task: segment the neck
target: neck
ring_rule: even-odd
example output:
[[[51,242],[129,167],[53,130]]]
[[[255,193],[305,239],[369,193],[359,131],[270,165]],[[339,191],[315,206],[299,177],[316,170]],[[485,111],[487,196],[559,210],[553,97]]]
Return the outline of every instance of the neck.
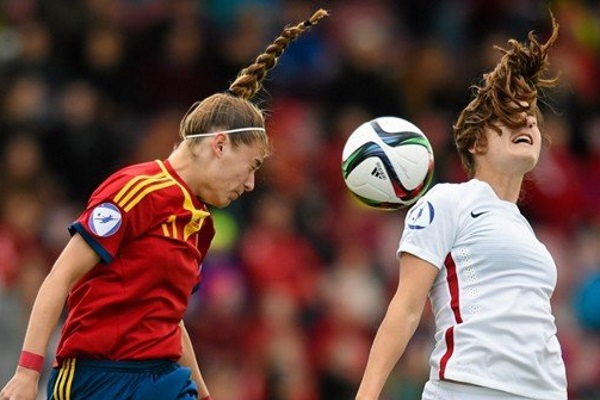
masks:
[[[523,179],[522,174],[516,177],[507,175],[486,173],[479,170],[475,175],[474,178],[487,183],[490,185],[498,197],[502,200],[508,201],[516,204],[519,198]]]
[[[181,144],[169,155],[168,159],[171,165],[176,172],[181,178],[192,190],[196,194],[196,188],[192,185],[193,179],[192,173],[194,172],[193,166],[191,162],[192,161],[190,155],[186,153],[190,150],[182,144]]]

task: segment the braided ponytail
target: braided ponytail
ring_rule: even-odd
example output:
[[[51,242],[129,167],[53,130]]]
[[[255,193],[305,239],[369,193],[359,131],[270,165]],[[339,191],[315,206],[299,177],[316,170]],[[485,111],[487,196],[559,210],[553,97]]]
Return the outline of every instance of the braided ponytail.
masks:
[[[287,27],[275,41],[267,47],[265,51],[256,58],[255,62],[240,72],[235,80],[229,87],[228,92],[243,99],[250,99],[261,89],[261,83],[268,71],[276,65],[279,58],[290,43],[311,27],[316,24],[323,18],[328,16],[328,12],[322,9],[320,9],[312,15],[310,19],[291,27]]]
[[[328,15],[327,11],[320,9],[312,15],[310,19],[294,26],[285,28],[279,37],[267,47],[265,51],[256,58],[253,64],[242,70],[226,91],[222,93],[216,93],[203,100],[192,105],[182,119],[180,126],[180,137],[184,140],[190,135],[189,142],[193,143],[203,140],[200,134],[212,132],[219,130],[236,130],[246,127],[245,131],[229,135],[229,139],[234,147],[244,144],[249,145],[260,141],[264,149],[265,157],[270,153],[270,142],[264,130],[265,123],[263,112],[249,100],[261,89],[261,83],[268,71],[275,66],[279,58],[290,43],[312,26]],[[247,129],[253,127],[257,130]]]

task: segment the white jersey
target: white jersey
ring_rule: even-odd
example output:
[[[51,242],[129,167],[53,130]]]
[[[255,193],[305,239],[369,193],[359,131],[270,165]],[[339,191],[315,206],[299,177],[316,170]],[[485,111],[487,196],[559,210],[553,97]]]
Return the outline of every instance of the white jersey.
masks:
[[[437,184],[408,212],[398,252],[407,252],[427,261],[440,269],[429,294],[436,325],[435,347],[430,360],[431,370],[430,379],[450,380],[482,386],[536,399],[567,399],[565,369],[550,303],[557,277],[556,266],[548,250],[536,237],[530,225],[514,203],[501,200],[487,183],[474,179],[462,184]]]

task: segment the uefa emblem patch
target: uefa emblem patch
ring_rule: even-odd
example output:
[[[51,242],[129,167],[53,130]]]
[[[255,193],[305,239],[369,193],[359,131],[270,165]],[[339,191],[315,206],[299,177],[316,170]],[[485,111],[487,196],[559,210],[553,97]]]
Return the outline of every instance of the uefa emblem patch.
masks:
[[[429,201],[425,201],[420,204],[412,209],[408,217],[408,221],[407,226],[411,229],[423,229],[431,224],[434,218],[434,207]]]
[[[88,219],[88,225],[92,232],[98,236],[103,237],[108,237],[117,232],[121,225],[122,221],[122,216],[119,209],[114,205],[110,203],[102,203],[94,208]]]

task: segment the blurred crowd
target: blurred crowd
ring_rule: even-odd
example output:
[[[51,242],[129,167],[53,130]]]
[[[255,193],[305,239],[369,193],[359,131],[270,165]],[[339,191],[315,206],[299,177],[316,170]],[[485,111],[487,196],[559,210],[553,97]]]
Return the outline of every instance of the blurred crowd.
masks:
[[[435,182],[465,180],[452,143],[451,127],[481,73],[493,67],[501,54],[493,45],[505,46],[509,37],[525,40],[530,29],[544,37],[550,28],[550,7],[561,26],[559,39],[551,54],[552,71],[561,73],[561,84],[544,96],[545,128],[553,142],[528,180],[519,206],[557,261],[559,281],[552,301],[564,354],[571,400],[600,399],[600,40],[600,3],[596,1],[486,0],[334,1],[274,0],[2,0],[0,6],[0,382],[4,383],[13,373],[29,311],[39,285],[68,239],[67,225],[79,216],[91,191],[116,168],[135,162],[166,158],[178,140],[179,121],[191,103],[228,87],[240,68],[249,64],[286,24],[304,20],[320,7],[331,10],[331,16],[288,48],[267,82],[258,104],[268,110],[268,130],[276,150],[258,174],[257,189],[226,209],[213,211],[218,233],[203,267],[203,280],[186,317],[202,371],[215,400],[286,400],[351,399],[360,380],[374,333],[397,284],[398,264],[395,255],[406,211],[383,212],[361,206],[348,192],[341,178],[341,152],[345,139],[360,124],[376,116],[393,115],[411,120],[429,136],[436,156]],[[434,326],[428,309],[419,328],[389,380],[383,399],[418,400],[427,375]]]

